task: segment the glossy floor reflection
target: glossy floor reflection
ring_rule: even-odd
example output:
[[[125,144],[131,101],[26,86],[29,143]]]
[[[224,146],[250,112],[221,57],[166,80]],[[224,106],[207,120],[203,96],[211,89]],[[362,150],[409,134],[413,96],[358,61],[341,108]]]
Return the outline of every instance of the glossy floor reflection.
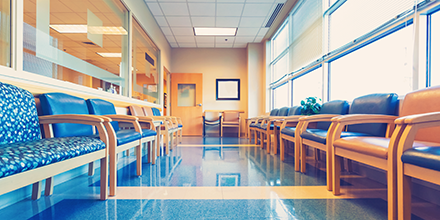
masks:
[[[0,219],[170,219],[387,219],[386,193],[386,186],[361,177],[350,178],[348,175],[341,184],[344,185],[343,195],[336,197],[326,190],[326,176],[321,163],[310,162],[307,166],[307,173],[303,174],[294,171],[293,158],[288,156],[282,163],[277,155],[268,154],[258,146],[249,143],[247,139],[210,137],[206,138],[196,137],[185,137],[181,146],[171,150],[170,155],[159,157],[155,166],[147,162],[147,157],[144,157],[143,176],[137,177],[135,170],[135,156],[121,158],[119,162],[117,196],[111,197],[106,201],[100,201],[98,197],[99,187],[99,174],[89,178],[86,174],[54,187],[54,195],[34,201],[28,199],[0,209]],[[437,215],[416,209],[414,211],[413,219],[426,219]],[[420,203],[422,208],[438,209],[438,207],[428,203]]]

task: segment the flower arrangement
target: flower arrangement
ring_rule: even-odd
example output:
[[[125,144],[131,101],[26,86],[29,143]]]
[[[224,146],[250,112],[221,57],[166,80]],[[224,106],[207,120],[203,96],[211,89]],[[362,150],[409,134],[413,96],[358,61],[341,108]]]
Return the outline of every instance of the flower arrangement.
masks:
[[[301,107],[302,105],[301,111],[301,115],[312,115],[317,114],[319,113],[321,109],[321,105],[320,103],[321,99],[319,99],[316,97],[307,97],[306,99],[301,101]]]

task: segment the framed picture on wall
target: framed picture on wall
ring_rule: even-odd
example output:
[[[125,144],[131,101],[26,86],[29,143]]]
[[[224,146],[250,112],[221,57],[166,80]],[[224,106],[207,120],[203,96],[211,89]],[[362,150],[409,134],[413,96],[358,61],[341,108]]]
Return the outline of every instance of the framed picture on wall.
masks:
[[[240,79],[216,79],[216,100],[240,100]]]

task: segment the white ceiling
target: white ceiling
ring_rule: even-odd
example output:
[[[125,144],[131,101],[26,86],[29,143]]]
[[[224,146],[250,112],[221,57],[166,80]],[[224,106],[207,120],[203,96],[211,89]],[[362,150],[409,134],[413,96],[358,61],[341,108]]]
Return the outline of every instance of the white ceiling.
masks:
[[[161,28],[172,48],[245,48],[248,43],[256,42],[257,43],[261,42],[269,28],[264,27],[278,3],[285,3],[287,0],[144,0]],[[193,27],[238,27],[236,37],[194,36]]]

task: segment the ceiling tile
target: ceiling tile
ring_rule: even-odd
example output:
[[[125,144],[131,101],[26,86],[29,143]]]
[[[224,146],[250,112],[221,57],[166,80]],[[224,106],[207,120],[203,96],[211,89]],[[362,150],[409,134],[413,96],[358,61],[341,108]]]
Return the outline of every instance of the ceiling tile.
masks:
[[[197,43],[197,47],[202,48],[214,48],[215,46],[215,44],[213,43]]]
[[[179,43],[179,47],[192,47],[192,48],[196,47],[196,43],[195,42],[193,43]]]
[[[244,8],[242,16],[257,16],[255,15],[263,16],[267,16],[272,7],[272,4],[246,4]],[[165,10],[164,13],[166,13]]]
[[[215,0],[188,0],[186,1],[190,3],[193,2],[211,2],[215,3],[217,1]],[[283,0],[278,0],[281,1]]]
[[[216,43],[227,44],[233,44],[235,39],[235,37],[215,37],[216,39]],[[225,40],[226,39],[228,40]]]
[[[216,16],[241,16],[242,14],[244,4],[230,4],[218,3],[217,6],[217,12]]]
[[[261,28],[258,33],[257,36],[260,37],[264,37],[269,29],[270,28]]]
[[[188,3],[189,9],[191,16],[215,16],[215,3]]]
[[[173,34],[170,28],[168,27],[161,27],[162,31],[164,34],[165,35],[173,35]]]
[[[240,17],[216,17],[216,27],[238,27],[239,21],[240,21]]]
[[[242,43],[253,42],[255,38],[256,37],[235,37],[235,43]]]
[[[175,43],[176,41],[173,35],[168,35],[164,36],[166,37],[169,43]]]
[[[266,17],[242,17],[240,21],[239,27],[261,27]]]
[[[185,0],[158,0],[158,2],[185,2]]]
[[[258,33],[259,29],[260,28],[238,28],[236,36],[254,36]]]
[[[181,27],[172,27],[171,29],[175,36],[194,36],[193,28],[187,27],[179,28]]]
[[[186,3],[160,3],[160,5],[164,14],[167,15],[175,16],[178,15],[189,15],[188,9]]]
[[[148,3],[149,2],[157,2],[157,0],[144,0],[144,2]]]
[[[272,3],[275,1],[273,0],[246,0],[246,3]]]
[[[162,11],[158,3],[147,3],[148,7],[153,15],[163,15]]]
[[[196,41],[198,45],[200,43],[207,44],[205,43],[210,43],[214,44],[215,40],[215,37],[196,37]]]
[[[215,27],[215,17],[191,17],[192,23],[194,27]]]
[[[232,48],[233,46],[233,44],[216,44],[216,47],[219,48]]]
[[[182,43],[195,43],[194,37],[192,36],[175,36],[176,39],[179,44]]]
[[[159,26],[168,26],[167,20],[166,20],[164,16],[155,16],[157,22]]]
[[[217,0],[217,3],[239,3],[243,2],[244,4],[245,0]]]
[[[256,37],[254,41],[256,43],[260,43],[263,39],[265,37]]]
[[[178,47],[178,44],[176,43],[170,43],[170,46],[173,47]]]
[[[189,17],[173,17],[167,16],[166,18],[168,22],[171,27],[191,27],[191,22]]]

